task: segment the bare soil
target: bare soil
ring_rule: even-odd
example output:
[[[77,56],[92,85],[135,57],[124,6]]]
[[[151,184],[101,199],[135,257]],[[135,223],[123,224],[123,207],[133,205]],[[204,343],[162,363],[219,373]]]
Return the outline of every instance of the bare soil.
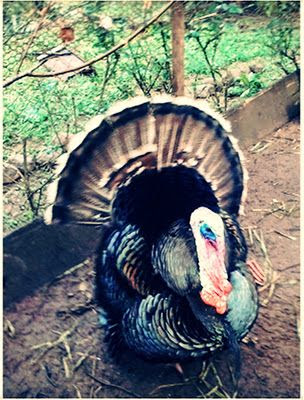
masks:
[[[212,386],[208,387],[196,379],[203,364],[199,360],[183,364],[184,376],[179,375],[170,365],[148,363],[127,352],[117,360],[111,360],[102,341],[103,331],[98,325],[97,315],[92,298],[94,275],[92,262],[89,260],[74,271],[42,288],[34,296],[28,297],[4,312],[4,398],[29,398],[66,398],[85,397],[90,398],[165,397],[169,398],[217,396],[209,390],[218,383],[210,373],[207,377]],[[245,206],[246,215],[242,219],[250,248],[250,258],[255,258],[265,269],[268,283],[260,289],[261,306],[258,319],[242,348],[243,364],[238,394],[239,398],[300,397],[299,358],[299,247],[300,225],[299,216],[299,142],[300,134],[299,121],[295,120],[275,132],[264,141],[245,151],[250,178],[248,196]],[[232,395],[231,377],[227,372],[225,359],[228,354],[222,353],[215,361],[226,391]]]

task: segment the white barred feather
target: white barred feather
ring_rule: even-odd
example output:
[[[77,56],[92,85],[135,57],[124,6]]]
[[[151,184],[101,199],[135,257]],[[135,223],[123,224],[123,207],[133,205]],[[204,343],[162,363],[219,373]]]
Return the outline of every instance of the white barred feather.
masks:
[[[240,206],[239,214],[245,216],[245,212],[244,207],[248,192],[248,184],[249,176],[248,171],[246,166],[245,157],[243,152],[240,148],[239,146],[238,139],[232,135],[228,135],[229,138],[233,145],[233,146],[237,153],[238,153],[242,169],[243,175],[243,190],[241,199]]]

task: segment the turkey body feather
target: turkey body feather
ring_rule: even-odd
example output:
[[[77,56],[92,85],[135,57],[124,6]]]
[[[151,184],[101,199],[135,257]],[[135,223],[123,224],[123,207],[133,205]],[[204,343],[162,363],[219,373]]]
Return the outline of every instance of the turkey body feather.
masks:
[[[107,232],[96,254],[96,301],[106,312],[107,340],[113,350],[126,346],[146,359],[164,361],[203,357],[226,347],[237,348],[237,343],[249,330],[257,317],[258,303],[255,285],[245,264],[247,255],[246,243],[237,219],[244,200],[247,175],[235,139],[228,135],[229,125],[204,104],[187,99],[163,96],[153,99],[141,98],[118,105],[84,135],[76,139],[58,172],[58,178],[51,189],[51,203],[46,216],[47,222],[63,223],[70,222],[107,225]]]

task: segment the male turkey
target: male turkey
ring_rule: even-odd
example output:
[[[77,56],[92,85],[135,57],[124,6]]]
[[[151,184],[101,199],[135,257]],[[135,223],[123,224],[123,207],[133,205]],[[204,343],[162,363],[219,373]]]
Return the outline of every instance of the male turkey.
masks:
[[[256,318],[258,309],[257,293],[253,279],[246,266],[246,243],[237,219],[245,194],[246,173],[235,139],[229,136],[229,124],[202,102],[183,98],[162,96],[151,99],[140,98],[120,103],[113,108],[86,133],[76,138],[52,188],[52,206],[47,210],[46,222],[62,223],[105,224],[106,232],[96,256],[96,301],[105,310],[107,335],[112,346],[126,346],[139,355],[155,361],[175,361],[209,355],[215,351],[229,347],[238,354],[238,342],[249,330]],[[253,275],[258,279],[261,272],[252,268]]]

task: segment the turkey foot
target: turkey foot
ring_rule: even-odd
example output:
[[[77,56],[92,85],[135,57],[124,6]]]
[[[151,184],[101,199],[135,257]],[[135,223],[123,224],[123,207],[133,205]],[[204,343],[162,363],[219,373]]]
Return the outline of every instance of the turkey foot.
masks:
[[[260,266],[255,260],[248,260],[246,264],[255,281],[258,285],[262,285],[264,284],[266,279],[265,276],[263,269]]]

